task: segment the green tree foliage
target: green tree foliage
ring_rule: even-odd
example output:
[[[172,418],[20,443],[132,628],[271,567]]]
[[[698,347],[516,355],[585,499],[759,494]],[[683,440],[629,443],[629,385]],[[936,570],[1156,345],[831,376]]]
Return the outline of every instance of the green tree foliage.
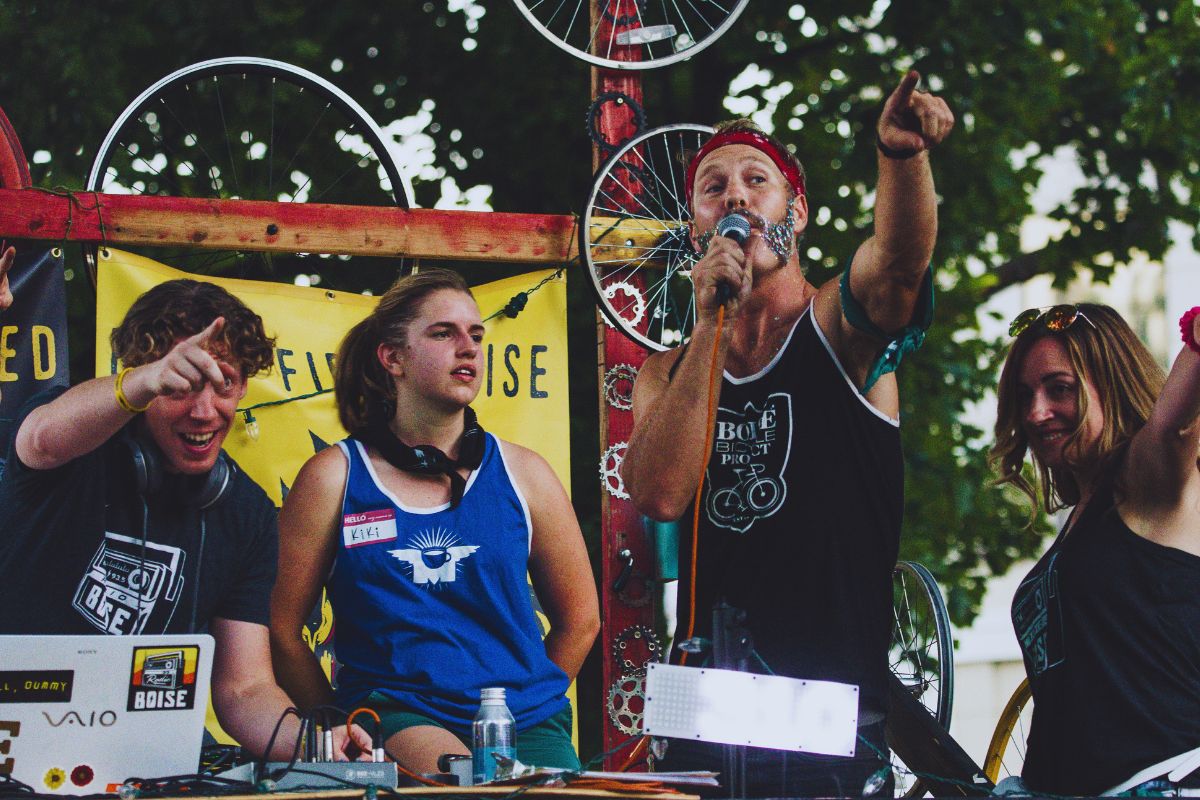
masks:
[[[959,118],[956,131],[932,157],[941,202],[939,241],[934,259],[939,289],[936,325],[923,350],[901,371],[908,477],[903,555],[928,564],[947,588],[952,615],[960,623],[972,618],[989,574],[1002,574],[1015,559],[1037,552],[1046,524],[1029,529],[1027,502],[989,487],[984,454],[990,435],[960,421],[967,404],[986,399],[1005,345],[979,337],[978,306],[996,291],[1039,274],[1049,274],[1060,287],[1086,267],[1102,282],[1137,253],[1160,259],[1168,245],[1168,222],[1182,223],[1196,235],[1200,213],[1193,199],[1200,179],[1200,88],[1200,26],[1192,0],[1136,2],[1117,0],[981,3],[967,2],[818,2],[752,5],[761,46],[750,59],[772,78],[743,92],[746,105],[768,110],[777,132],[791,133],[811,176],[814,219],[807,243],[825,270],[835,271],[869,227],[875,155],[872,145],[879,104],[908,67],[921,71],[926,87],[944,97]],[[1069,147],[1084,178],[1048,216],[1062,223],[1063,235],[1036,252],[1021,252],[1018,228],[1032,212],[1031,195],[1043,175],[1039,157]]]
[[[932,158],[942,203],[936,265],[939,292],[936,324],[923,348],[902,370],[904,433],[909,465],[903,556],[926,562],[949,589],[952,613],[959,624],[972,618],[987,578],[1038,550],[1047,523],[1028,528],[1028,504],[991,488],[984,454],[991,435],[962,421],[964,408],[986,399],[1005,345],[979,335],[978,307],[998,289],[1047,273],[1061,286],[1085,266],[1103,280],[1135,253],[1162,256],[1172,220],[1195,231],[1199,218],[1193,196],[1200,173],[1200,29],[1193,0],[1013,0],[992,4],[963,0],[813,0],[804,4],[755,0],[724,39],[684,65],[643,73],[648,123],[707,122],[753,110],[765,114],[779,134],[794,143],[808,170],[813,220],[803,245],[815,281],[831,276],[870,230],[875,167],[874,126],[883,99],[910,66],[922,72],[925,86],[947,98],[959,127]],[[432,139],[433,157],[415,186],[419,205],[434,205],[447,178],[462,188],[486,184],[496,211],[577,212],[590,182],[591,164],[584,120],[591,94],[589,69],[543,41],[504,0],[412,0],[395,3],[236,2],[162,3],[132,0],[122,3],[7,3],[0,5],[0,99],[30,155],[46,150],[34,166],[35,184],[78,188],[109,123],[131,98],[160,75],[200,59],[231,55],[265,56],[294,63],[334,80],[381,123],[427,113],[421,132]],[[571,295],[575,498],[593,538],[598,514],[594,318],[579,279]],[[1018,233],[1043,170],[1040,158],[1065,147],[1072,151],[1085,180],[1049,216],[1063,224],[1063,235],[1036,252],[1022,253]],[[71,288],[76,377],[88,371],[91,291],[77,278]],[[393,266],[356,277],[322,275],[339,288],[382,288]],[[468,273],[483,281],[500,273],[475,264]],[[736,97],[724,105],[735,78]]]

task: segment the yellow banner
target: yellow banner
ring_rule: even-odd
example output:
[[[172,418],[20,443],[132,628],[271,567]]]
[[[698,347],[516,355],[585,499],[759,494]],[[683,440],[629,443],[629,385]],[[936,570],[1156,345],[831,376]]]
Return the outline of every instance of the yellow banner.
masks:
[[[343,335],[376,305],[377,297],[283,284],[233,279],[210,279],[238,297],[263,318],[268,334],[276,337],[275,365],[269,374],[253,377],[239,410],[247,409],[257,426],[257,441],[244,413],[226,440],[225,449],[278,505],[302,464],[318,450],[346,436],[337,419],[332,390],[332,360]],[[482,427],[500,437],[535,450],[548,460],[569,492],[569,413],[567,383],[566,280],[559,276],[529,295],[527,306],[514,320],[502,315],[486,322],[483,387],[474,405]],[[176,278],[198,278],[139,256],[111,249],[109,258],[100,261],[97,297],[96,375],[114,374],[109,337],[135,298],[156,284]],[[502,309],[516,293],[527,290],[553,275],[552,269],[530,273],[471,288],[484,318]]]
[[[139,256],[112,249],[99,263],[97,298],[96,375],[115,374],[109,337],[135,299],[154,285],[180,277],[206,280],[224,287],[262,317],[268,334],[276,337],[274,369],[251,379],[236,422],[225,443],[225,449],[278,505],[306,459],[347,435],[338,422],[333,393],[332,361],[344,334],[375,307],[378,297],[277,283],[201,277],[185,273]],[[502,314],[485,322],[483,387],[474,405],[482,427],[499,437],[536,450],[548,461],[569,493],[569,424],[565,278],[545,269],[471,288],[485,319],[504,308],[515,294],[540,285],[514,320]],[[329,670],[330,655],[325,641],[334,621],[326,603],[310,622],[305,635]],[[544,632],[549,625],[538,609]],[[574,685],[569,694],[574,706]]]

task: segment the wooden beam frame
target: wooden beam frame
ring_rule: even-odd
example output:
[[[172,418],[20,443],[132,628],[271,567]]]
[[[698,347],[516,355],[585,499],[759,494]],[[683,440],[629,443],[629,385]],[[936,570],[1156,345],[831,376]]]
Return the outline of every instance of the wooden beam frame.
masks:
[[[561,264],[573,258],[576,248],[576,223],[573,215],[528,214],[387,207],[188,198],[0,188],[0,238],[36,239],[131,246],[184,246],[202,249],[327,253],[388,257],[403,256],[426,259],[543,264]]]

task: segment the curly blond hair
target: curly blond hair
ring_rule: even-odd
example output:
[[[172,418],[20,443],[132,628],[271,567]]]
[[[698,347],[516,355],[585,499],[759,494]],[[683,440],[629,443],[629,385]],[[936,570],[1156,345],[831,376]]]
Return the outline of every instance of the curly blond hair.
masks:
[[[120,325],[112,333],[110,339],[113,355],[125,366],[134,367],[153,362],[165,356],[180,340],[202,332],[218,317],[224,317],[224,327],[209,346],[209,351],[238,368],[244,379],[271,368],[274,358],[274,338],[266,335],[261,317],[225,289],[215,284],[189,279],[177,279],[157,285],[140,296],[129,309]]]

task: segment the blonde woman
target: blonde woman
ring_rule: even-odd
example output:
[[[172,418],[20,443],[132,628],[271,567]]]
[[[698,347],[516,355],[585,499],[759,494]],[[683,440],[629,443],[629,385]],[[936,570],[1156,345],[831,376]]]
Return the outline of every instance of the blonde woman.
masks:
[[[1126,322],[1107,305],[1082,304],[1024,311],[1012,324],[1013,343],[1000,378],[996,440],[991,456],[1003,482],[1017,486],[1048,512],[1072,508],[1060,535],[1018,588],[1011,611],[1033,693],[1034,711],[1022,776],[1028,790],[1055,794],[1095,795],[1163,760],[1200,746],[1200,475],[1196,464],[1200,439],[1200,326],[1195,308],[1180,320],[1185,346],[1167,378]],[[1029,454],[1037,476],[1032,484],[1020,472]],[[1200,785],[1200,776],[1192,775],[1183,785]]]

